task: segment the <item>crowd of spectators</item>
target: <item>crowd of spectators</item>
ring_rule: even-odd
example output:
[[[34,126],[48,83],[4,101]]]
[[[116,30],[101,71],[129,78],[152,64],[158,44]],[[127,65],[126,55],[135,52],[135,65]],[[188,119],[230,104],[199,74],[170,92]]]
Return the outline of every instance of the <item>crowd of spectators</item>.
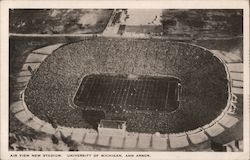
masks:
[[[84,75],[98,73],[132,74],[158,76],[161,75],[170,75],[180,78],[182,86],[182,91],[179,108],[175,112],[169,113],[162,111],[143,111],[116,113],[105,112],[105,119],[116,119],[114,118],[126,119],[127,123],[127,130],[133,132],[156,133],[154,132],[167,133],[176,133],[191,130],[209,123],[218,116],[227,105],[228,95],[228,82],[226,72],[224,66],[219,59],[215,57],[209,51],[188,44],[172,42],[158,39],[131,39],[109,38],[91,38],[80,42],[69,44],[58,49],[43,62],[31,79],[25,92],[25,101],[31,112],[43,120],[47,121],[46,114],[56,120],[59,125],[70,127],[76,127],[93,128],[82,116],[81,108],[72,108],[70,103],[78,89],[81,82],[80,80]]]

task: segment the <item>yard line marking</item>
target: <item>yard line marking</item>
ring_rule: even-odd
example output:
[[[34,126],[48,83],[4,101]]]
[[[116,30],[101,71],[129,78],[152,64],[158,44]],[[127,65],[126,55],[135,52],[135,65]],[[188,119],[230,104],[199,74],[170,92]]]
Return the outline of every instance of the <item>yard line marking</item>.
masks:
[[[142,102],[144,107],[145,106],[149,103],[148,102],[149,90],[151,85],[150,84],[151,80],[149,80],[145,82],[149,82],[146,84],[147,89],[145,90],[145,94],[143,98],[144,100],[144,102]]]
[[[87,99],[86,105],[89,105],[90,101],[89,100],[90,95],[92,92],[91,93],[93,86],[94,88],[94,84],[95,80],[97,79],[94,79],[94,81],[90,81],[90,93],[89,91],[86,97],[86,101]]]
[[[136,92],[136,96],[135,96],[135,106],[138,106],[139,104],[138,104],[139,103],[139,100],[138,99],[139,99],[140,95],[138,94],[141,93],[139,92],[141,89],[143,89],[143,84],[142,83],[139,83],[139,81],[137,81],[137,84],[136,87],[138,92]],[[138,88],[137,88],[138,87]],[[139,93],[138,93],[139,92]]]
[[[126,96],[127,87],[126,87],[129,82],[128,80],[124,80],[124,85],[122,91],[123,91],[122,94],[121,99],[119,104],[122,106],[122,105],[123,101],[122,103],[124,96]]]
[[[165,102],[165,108],[164,106],[165,110],[166,110],[168,103],[168,98],[170,85],[171,82],[168,82],[167,90]]]
[[[108,81],[107,84],[107,88],[104,101],[101,103],[108,105],[109,105],[108,101],[109,103],[109,97],[111,96],[112,90],[113,78],[111,78],[111,82]]]
[[[125,96],[124,106],[126,106],[128,96],[130,93],[131,82],[132,84],[133,82],[133,80],[127,80],[129,81],[129,85],[127,90],[128,90],[126,97]]]
[[[145,80],[145,83],[142,84],[144,84],[142,93],[140,99],[141,97],[141,102],[140,100],[141,104],[139,106],[140,108],[143,104],[142,105],[143,102],[142,101],[144,97],[144,95],[146,91],[147,87],[147,82],[149,81]]]
[[[114,99],[113,94],[112,96],[113,92],[114,88],[115,90],[116,85],[118,82],[119,81],[115,81],[115,77],[112,77],[112,85],[114,80],[114,85],[111,86],[110,93],[108,97],[110,99],[107,99],[107,104],[111,105],[112,103],[111,99]],[[110,103],[110,101],[111,101],[111,102]]]

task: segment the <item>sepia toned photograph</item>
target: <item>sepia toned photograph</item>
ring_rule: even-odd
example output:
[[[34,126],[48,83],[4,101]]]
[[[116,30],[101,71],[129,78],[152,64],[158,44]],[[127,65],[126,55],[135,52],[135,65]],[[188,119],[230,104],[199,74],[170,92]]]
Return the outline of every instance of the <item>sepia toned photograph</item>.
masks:
[[[56,9],[52,8],[40,9],[25,9],[9,8],[9,130],[8,151],[136,151],[187,152],[244,152],[243,123],[243,60],[243,9],[132,9],[128,8],[86,9]]]

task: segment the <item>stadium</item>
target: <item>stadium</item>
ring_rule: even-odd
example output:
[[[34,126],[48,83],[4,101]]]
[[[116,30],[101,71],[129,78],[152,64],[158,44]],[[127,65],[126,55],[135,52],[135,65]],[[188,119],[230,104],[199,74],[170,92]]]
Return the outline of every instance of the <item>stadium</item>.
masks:
[[[195,151],[210,147],[213,141],[229,130],[239,122],[240,118],[236,116],[237,106],[237,97],[232,90],[233,86],[231,76],[231,69],[224,59],[204,47],[192,43],[177,41],[171,41],[161,37],[149,37],[110,36],[102,34],[81,37],[79,41],[48,46],[34,49],[26,56],[13,85],[14,90],[11,101],[10,109],[15,118],[38,133],[44,133],[52,137],[53,144],[58,144],[55,139],[61,139],[71,150],[99,150],[120,150],[173,151]],[[113,22],[112,15],[110,22]],[[94,148],[88,149],[89,146]]]
[[[227,105],[229,96],[227,74],[224,66],[222,62],[208,51],[191,45],[179,43],[172,43],[159,40],[110,39],[100,38],[95,39],[89,39],[85,41],[67,45],[59,48],[42,63],[30,81],[25,92],[25,101],[30,110],[40,118],[46,121],[45,112],[49,117],[53,117],[61,125],[69,127],[84,128],[93,128],[84,119],[79,107],[87,108],[89,105],[95,110],[105,110],[105,119],[127,120],[127,130],[132,132],[153,133],[157,132],[166,133],[177,133],[192,130],[202,126],[214,120],[223,110]],[[166,89],[164,92],[164,82],[159,82],[159,91],[155,91],[158,95],[148,88],[144,87],[142,79],[140,83],[131,87],[139,90],[137,96],[151,96],[152,100],[157,99],[155,104],[148,102],[149,97],[135,98],[130,100],[127,96],[127,101],[137,101],[130,104],[126,105],[126,100],[120,100],[128,94],[121,91],[129,87],[127,82],[117,82],[117,88],[112,91],[120,90],[120,93],[114,93],[114,95],[121,94],[116,97],[109,95],[113,98],[114,104],[114,108],[109,104],[97,100],[98,96],[98,85],[95,79],[89,80],[97,89],[92,92],[89,98],[93,98],[92,102],[74,107],[71,102],[79,87],[82,77],[96,74],[105,77],[102,73],[112,74],[119,79],[119,75],[124,75],[124,80],[126,74],[143,75],[153,76],[156,79],[161,76],[174,76],[180,79],[182,86],[182,91],[180,97],[180,106],[174,111],[169,113],[167,105],[165,109],[161,109],[161,101],[166,101]],[[110,78],[106,77],[106,83],[113,83]],[[142,95],[143,89],[150,93]],[[176,98],[169,94],[170,99]],[[91,84],[86,84],[86,87],[91,87]],[[141,91],[138,85],[143,85]],[[108,88],[102,90],[107,93]],[[101,98],[105,99],[105,95],[101,95]],[[163,80],[167,85],[168,80]],[[97,104],[90,104],[97,101]],[[82,98],[84,101],[84,94]]]

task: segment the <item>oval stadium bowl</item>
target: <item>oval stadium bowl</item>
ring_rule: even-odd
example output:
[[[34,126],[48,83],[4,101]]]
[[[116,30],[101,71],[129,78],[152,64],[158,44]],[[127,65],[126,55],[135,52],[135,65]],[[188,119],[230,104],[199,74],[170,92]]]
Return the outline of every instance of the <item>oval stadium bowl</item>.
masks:
[[[227,128],[220,123],[232,104],[230,79],[227,68],[223,61],[204,48],[190,44],[178,42],[171,42],[159,39],[134,39],[94,37],[82,41],[61,46],[46,58],[32,76],[25,90],[24,102],[31,113],[41,120],[51,123],[56,122],[58,126],[71,129],[73,136],[77,129],[83,131],[86,139],[86,143],[117,148],[138,148],[144,150],[152,147],[156,150],[172,150],[179,149],[205,142],[210,138],[222,133]],[[125,142],[120,141],[125,138]]]

